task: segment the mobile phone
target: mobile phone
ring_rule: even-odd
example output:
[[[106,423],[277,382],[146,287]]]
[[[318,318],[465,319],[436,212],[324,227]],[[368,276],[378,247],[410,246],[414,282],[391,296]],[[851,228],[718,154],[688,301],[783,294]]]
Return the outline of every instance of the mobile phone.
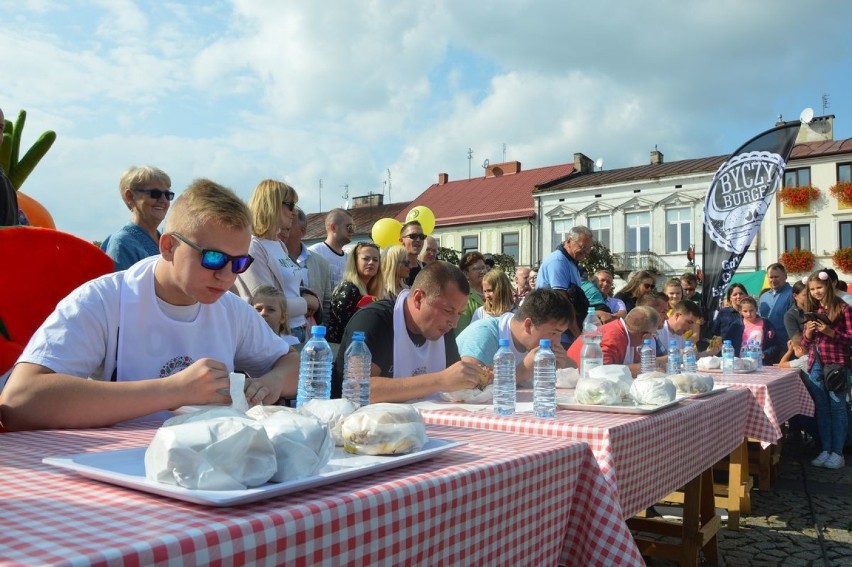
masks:
[[[822,313],[810,312],[806,312],[804,315],[804,321],[820,321],[828,325],[832,324],[830,320],[826,315]]]

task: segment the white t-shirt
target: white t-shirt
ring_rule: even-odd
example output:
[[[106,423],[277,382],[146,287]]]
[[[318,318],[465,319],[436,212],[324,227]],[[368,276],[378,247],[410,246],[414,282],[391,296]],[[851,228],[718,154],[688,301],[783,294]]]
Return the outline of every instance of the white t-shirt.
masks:
[[[342,254],[338,254],[333,250],[323,241],[309,246],[308,250],[319,255],[327,260],[330,270],[331,288],[333,291],[342,280],[348,253],[344,252]]]
[[[258,241],[280,270],[282,274],[282,279],[284,286],[283,293],[288,300],[301,297],[300,286],[306,285],[308,277],[307,268],[301,266],[290,258],[288,253],[279,240],[258,239]],[[306,320],[304,314],[289,316],[288,325],[292,328],[305,326]]]
[[[153,286],[153,267],[160,257],[156,256],[141,261],[126,272],[119,272],[100,277],[78,288],[60,302],[55,310],[34,334],[18,361],[42,365],[56,372],[86,378],[109,381],[116,366],[119,341],[135,333],[119,333],[122,290],[126,275],[140,268],[139,278],[143,285]],[[233,356],[230,360],[220,360],[232,370],[236,369],[257,377],[269,371],[275,362],[290,351],[289,345],[275,334],[251,306],[232,293],[227,293],[213,304],[199,306],[199,315],[217,321],[219,340],[229,342]],[[148,329],[148,334],[157,336],[161,351],[153,363],[165,375],[178,371],[208,354],[197,346],[186,348],[185,335],[210,333],[211,329],[198,327],[171,318],[154,302],[150,306],[140,305],[139,309],[156,310],[156,316],[148,319],[157,325]],[[125,368],[117,375],[145,379],[159,376],[138,375],[133,368]],[[133,344],[123,344],[123,349],[133,349]],[[125,320],[134,314],[125,310]]]

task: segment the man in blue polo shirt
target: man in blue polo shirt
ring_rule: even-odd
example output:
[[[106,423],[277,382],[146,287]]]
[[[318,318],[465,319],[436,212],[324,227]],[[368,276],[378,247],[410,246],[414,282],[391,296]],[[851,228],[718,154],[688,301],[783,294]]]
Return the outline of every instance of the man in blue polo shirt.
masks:
[[[792,287],[787,281],[787,273],[785,267],[779,263],[774,263],[767,267],[767,278],[769,282],[770,288],[760,296],[758,310],[761,317],[768,319],[775,329],[778,338],[779,344],[786,345],[789,338],[784,323],[784,316],[792,304]],[[766,364],[774,364],[779,360],[766,360]]]
[[[550,288],[562,291],[569,297],[575,312],[573,319],[568,322],[567,331],[571,336],[569,342],[580,335],[580,328],[587,312],[588,306],[588,301],[581,287],[583,282],[580,272],[579,263],[583,261],[592,250],[594,239],[591,230],[584,226],[574,226],[567,234],[565,242],[557,249],[544,259],[539,270],[536,284],[536,288]],[[564,345],[567,337],[563,337]]]

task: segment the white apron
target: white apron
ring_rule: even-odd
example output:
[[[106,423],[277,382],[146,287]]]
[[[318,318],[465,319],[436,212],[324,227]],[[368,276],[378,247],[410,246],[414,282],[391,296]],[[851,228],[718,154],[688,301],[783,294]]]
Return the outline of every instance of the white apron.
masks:
[[[411,340],[406,329],[403,306],[405,301],[409,294],[409,290],[403,290],[396,299],[393,312],[394,345],[393,346],[393,377],[407,377],[442,371],[446,368],[446,358],[444,338],[442,337],[434,341],[427,340],[422,346],[416,346]]]
[[[154,284],[154,268],[159,257],[153,257],[135,264],[125,274],[121,289],[117,359],[117,380],[135,380],[166,377],[182,370],[201,358],[212,358],[225,364],[230,372],[234,371],[235,336],[224,307],[220,302],[202,306],[195,320],[190,322],[176,321],[165,315],[159,307]]]
[[[627,337],[627,345],[624,360],[622,364],[627,365],[632,364],[634,361],[635,350],[631,344],[630,334],[625,323],[623,318],[619,318],[619,321],[624,329]]]

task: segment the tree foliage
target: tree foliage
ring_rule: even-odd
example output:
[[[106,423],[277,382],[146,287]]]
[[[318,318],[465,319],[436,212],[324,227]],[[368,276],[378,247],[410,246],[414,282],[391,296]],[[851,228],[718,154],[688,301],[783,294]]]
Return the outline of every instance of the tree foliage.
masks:
[[[599,241],[595,240],[591,251],[588,255],[585,260],[580,263],[581,266],[590,276],[601,270],[606,270],[614,274],[614,257],[610,249]]]

